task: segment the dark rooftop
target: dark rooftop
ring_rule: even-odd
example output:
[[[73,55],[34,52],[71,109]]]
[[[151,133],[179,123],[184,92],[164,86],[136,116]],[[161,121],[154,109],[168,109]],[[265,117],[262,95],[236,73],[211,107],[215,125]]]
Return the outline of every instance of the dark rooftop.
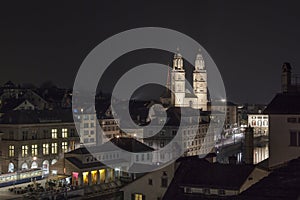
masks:
[[[20,110],[10,111],[4,114],[1,119],[0,123],[3,124],[28,124],[43,123],[47,123],[68,122],[74,122],[72,113],[71,109],[61,109],[57,110]]]
[[[111,142],[107,142],[102,145],[96,146],[92,146],[88,149],[85,147],[81,147],[72,151],[71,151],[66,154],[88,154],[92,153],[101,152],[115,151],[118,149],[114,148],[114,146],[115,145],[123,150],[136,153],[145,152],[149,152],[154,150],[154,149],[135,139],[133,138],[121,137],[119,138],[114,138],[109,141]],[[114,145],[112,145],[110,144],[113,143]]]
[[[251,187],[240,195],[240,199],[245,200],[251,199],[262,200],[274,200],[281,199],[294,200],[299,199],[300,195],[300,158],[290,161],[286,166],[276,169],[268,176],[264,178],[260,181]]]
[[[264,111],[265,114],[300,114],[300,93],[280,93],[276,95]]]
[[[199,194],[193,197],[188,194],[184,194],[182,187],[187,186],[203,188],[226,189],[235,190],[239,190],[247,178],[253,170],[255,166],[249,165],[236,165],[230,164],[210,163],[204,159],[194,157],[192,158],[183,160],[178,168],[170,185],[163,199],[169,200],[170,199],[174,200],[195,199],[202,199]]]

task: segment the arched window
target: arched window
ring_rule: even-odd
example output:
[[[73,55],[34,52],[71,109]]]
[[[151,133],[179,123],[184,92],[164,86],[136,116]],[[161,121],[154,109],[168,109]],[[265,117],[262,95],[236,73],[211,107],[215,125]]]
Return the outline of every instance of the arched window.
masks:
[[[25,162],[24,162],[21,167],[23,171],[24,170],[27,170],[28,168],[28,164]]]
[[[33,161],[31,165],[31,169],[35,169],[38,168],[38,165],[36,161]]]
[[[8,166],[8,171],[9,173],[14,172],[14,165],[11,161]]]
[[[49,174],[49,161],[48,160],[44,160],[42,164],[42,167],[44,174]]]

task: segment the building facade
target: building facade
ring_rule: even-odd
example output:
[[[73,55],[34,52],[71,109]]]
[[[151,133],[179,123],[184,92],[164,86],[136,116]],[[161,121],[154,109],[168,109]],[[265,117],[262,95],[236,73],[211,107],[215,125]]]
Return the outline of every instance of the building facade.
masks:
[[[71,120],[63,117],[64,114],[56,112],[51,114],[47,110],[47,114],[41,111],[40,112],[34,111],[15,111],[5,114],[2,119],[0,126],[1,136],[1,172],[6,173],[35,168],[42,168],[45,175],[49,173],[49,166],[55,163],[62,157],[64,153],[79,147],[79,139],[74,124]]]

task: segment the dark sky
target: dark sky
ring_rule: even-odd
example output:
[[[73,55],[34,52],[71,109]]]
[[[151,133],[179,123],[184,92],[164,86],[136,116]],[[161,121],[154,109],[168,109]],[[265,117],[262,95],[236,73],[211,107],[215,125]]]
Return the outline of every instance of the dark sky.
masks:
[[[147,26],[153,26],[169,28],[185,33],[199,42],[210,54],[221,72],[229,99],[235,102],[268,103],[276,92],[280,91],[280,76],[282,63],[287,61],[291,63],[296,73],[300,71],[300,50],[299,46],[300,40],[300,15],[298,1],[232,1],[228,0],[220,1],[213,0],[199,1],[99,1],[12,1],[0,4],[0,85],[9,80],[19,83],[26,83],[31,82],[38,85],[47,80],[51,80],[61,87],[72,87],[76,73],[85,56],[100,42],[113,35],[128,29]],[[168,62],[170,58],[161,58]]]

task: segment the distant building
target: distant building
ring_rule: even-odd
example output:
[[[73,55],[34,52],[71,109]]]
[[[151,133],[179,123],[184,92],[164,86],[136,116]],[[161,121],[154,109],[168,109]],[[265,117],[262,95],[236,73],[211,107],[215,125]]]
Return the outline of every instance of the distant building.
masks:
[[[213,104],[209,103],[208,106],[208,110],[211,111],[218,111],[222,113],[226,114],[225,122],[224,123],[224,127],[227,128],[231,128],[237,125],[238,119],[237,114],[237,110],[238,106],[232,102],[228,101],[226,102],[216,102]]]
[[[137,166],[140,165],[151,167],[152,163],[152,156],[151,154],[152,148],[132,138],[114,138],[100,146],[93,146],[88,148],[82,147],[66,153],[64,158],[50,168],[51,170],[57,172],[57,174],[65,174],[72,177],[72,186],[87,186],[103,184],[119,180],[127,182],[130,182],[135,179],[138,175],[134,173]],[[114,166],[112,169],[104,164],[110,162],[110,166]],[[132,152],[128,158],[128,154],[124,154],[125,151]],[[109,143],[113,143],[115,146],[113,146]]]
[[[269,132],[269,116],[265,114],[248,114],[248,126],[251,126],[254,130],[254,136],[268,136]]]
[[[0,165],[2,173],[13,172],[20,170],[35,168],[42,168],[45,174],[49,174],[49,165],[53,164],[62,157],[64,153],[74,149],[79,146],[79,139],[74,124],[71,111],[69,110],[44,111],[32,110],[17,110],[9,112],[2,116],[0,126],[0,133],[2,131],[0,151],[1,149]]]
[[[144,132],[144,143],[153,148],[157,150],[164,148],[168,143],[172,141],[173,145],[177,144],[177,147],[173,147],[179,151],[166,152],[159,154],[155,155],[155,161],[163,163],[170,160],[178,158],[181,152],[184,156],[201,155],[205,155],[213,151],[214,151],[215,137],[214,130],[209,129],[209,124],[210,120],[209,113],[207,112],[196,113],[200,111],[190,108],[178,108],[172,107],[165,110],[168,114],[166,121],[163,115],[161,118],[160,111],[156,111],[152,119],[151,127],[145,127]],[[181,118],[185,123],[180,125],[180,130],[178,130]],[[164,124],[164,128],[160,131],[160,126]],[[174,139],[176,135],[177,137],[176,142]]]
[[[269,152],[270,150],[269,165],[271,167],[275,167],[285,163],[292,159],[296,158],[300,156],[300,101],[300,94],[299,85],[293,84],[292,80],[291,67],[289,63],[284,63],[282,67],[282,93],[278,93],[268,105],[264,112],[264,113],[269,115]]]

